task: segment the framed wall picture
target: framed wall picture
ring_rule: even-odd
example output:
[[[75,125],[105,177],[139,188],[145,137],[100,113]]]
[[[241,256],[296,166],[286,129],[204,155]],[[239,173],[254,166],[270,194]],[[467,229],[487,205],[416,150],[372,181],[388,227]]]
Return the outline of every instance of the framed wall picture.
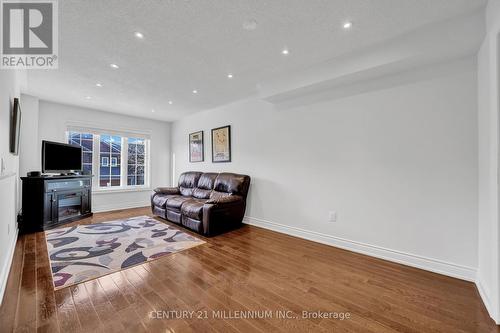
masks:
[[[192,162],[202,162],[204,159],[204,150],[203,131],[197,131],[199,132],[190,133],[189,136],[189,161]]]
[[[231,162],[231,140],[230,125],[222,127],[212,129],[211,133],[212,143],[212,163],[227,162]]]

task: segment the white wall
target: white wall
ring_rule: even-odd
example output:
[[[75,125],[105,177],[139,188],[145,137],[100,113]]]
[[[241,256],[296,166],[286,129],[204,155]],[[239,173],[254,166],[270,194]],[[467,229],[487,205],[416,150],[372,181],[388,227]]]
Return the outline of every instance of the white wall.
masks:
[[[500,76],[499,58],[500,6],[500,0],[490,0],[486,12],[486,28],[487,32],[478,54],[478,93],[479,133],[479,180],[478,249],[479,255],[477,285],[481,295],[491,317],[500,324],[500,293],[499,268],[500,252],[499,204],[498,169],[499,147],[498,143],[499,135],[499,94],[500,86],[498,81]]]
[[[16,240],[17,230],[16,214],[17,212],[16,202],[17,180],[19,164],[18,157],[10,154],[9,140],[11,115],[13,99],[20,96],[20,87],[22,79],[20,72],[9,70],[1,70],[0,77],[0,162],[3,166],[0,170],[0,303],[2,301]]]
[[[39,105],[38,147],[36,150],[38,155],[36,159],[40,160],[40,145],[42,140],[47,140],[64,142],[67,125],[78,123],[85,125],[91,125],[118,130],[125,130],[146,131],[151,133],[151,187],[170,185],[170,123],[131,117],[107,112],[48,102],[40,100]],[[141,191],[112,193],[93,193],[93,211],[97,212],[134,207],[149,206],[150,189]]]
[[[0,158],[3,159],[5,168],[4,173],[18,172],[18,157],[11,154],[9,144],[10,126],[12,107],[14,98],[20,98],[20,86],[22,83],[22,74],[13,70],[2,70],[0,73],[0,146]]]
[[[23,115],[21,125],[22,129],[20,139],[19,170],[20,175],[25,176],[28,171],[36,171],[40,169],[40,154],[38,140],[39,110],[39,98],[29,95],[21,94],[21,103]]]
[[[39,107],[39,102],[38,98],[30,95],[21,94],[20,102],[22,110],[20,141],[19,154],[19,176],[26,176],[27,172],[32,171],[36,171],[40,169],[40,156],[38,140]],[[22,193],[22,184],[21,179],[18,179],[19,184],[18,203],[19,207],[21,207]]]
[[[190,170],[211,171],[228,171],[249,174],[252,178],[246,222],[258,225],[470,280],[474,280],[477,264],[477,112],[475,60],[471,60],[452,70],[432,70],[425,78],[417,71],[408,73],[400,85],[339,99],[285,109],[279,109],[259,99],[243,101],[190,116],[175,122],[172,129],[172,151],[175,156],[175,174]],[[232,164],[211,163],[210,129],[228,124],[232,126]],[[205,130],[205,163],[188,163],[188,132]],[[327,223],[328,211],[338,211],[337,223]],[[386,81],[394,82],[393,78],[380,79],[380,86],[387,87]]]

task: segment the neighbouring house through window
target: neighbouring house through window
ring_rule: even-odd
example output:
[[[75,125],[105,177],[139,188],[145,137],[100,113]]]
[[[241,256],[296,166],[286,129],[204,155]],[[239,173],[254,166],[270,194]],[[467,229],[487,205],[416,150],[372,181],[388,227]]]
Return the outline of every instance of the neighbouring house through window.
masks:
[[[149,159],[148,152],[150,141],[148,138],[134,136],[124,133],[120,136],[117,132],[106,133],[106,131],[84,130],[68,130],[67,135],[68,143],[82,147],[82,152],[83,170],[94,175],[94,186],[96,189],[117,188],[129,188],[149,186],[149,178],[148,163]]]

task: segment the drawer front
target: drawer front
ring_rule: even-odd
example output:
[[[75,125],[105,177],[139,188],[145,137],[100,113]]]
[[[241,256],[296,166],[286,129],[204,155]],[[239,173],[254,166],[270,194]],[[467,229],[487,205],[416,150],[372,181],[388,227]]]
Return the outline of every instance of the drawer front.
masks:
[[[45,192],[52,192],[79,189],[89,188],[91,187],[91,183],[90,179],[85,179],[81,180],[68,180],[60,181],[62,180],[54,181],[46,181],[45,184]]]

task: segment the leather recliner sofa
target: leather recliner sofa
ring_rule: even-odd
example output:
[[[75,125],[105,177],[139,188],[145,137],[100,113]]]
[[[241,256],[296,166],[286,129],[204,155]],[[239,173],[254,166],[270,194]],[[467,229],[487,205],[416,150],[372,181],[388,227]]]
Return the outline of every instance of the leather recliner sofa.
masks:
[[[217,173],[185,172],[180,175],[177,187],[159,187],[152,191],[151,202],[153,214],[172,222],[183,226],[206,236],[216,235],[239,227],[243,219],[246,207],[246,199],[250,183],[250,176],[231,173]]]

